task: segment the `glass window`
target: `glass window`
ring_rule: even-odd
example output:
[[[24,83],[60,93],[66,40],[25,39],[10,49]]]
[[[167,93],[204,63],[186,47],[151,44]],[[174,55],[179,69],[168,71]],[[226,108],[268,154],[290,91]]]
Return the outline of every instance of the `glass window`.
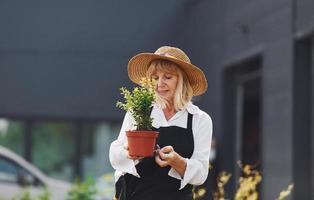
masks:
[[[85,123],[83,132],[82,136],[83,146],[82,152],[83,152],[82,164],[83,168],[83,176],[85,179],[89,177],[93,178],[102,176],[104,174],[111,173],[115,172],[111,166],[109,159],[109,150],[111,142],[117,138],[120,127],[116,125],[104,122],[98,123]]]
[[[111,142],[117,138],[122,124],[115,124],[104,122],[97,123],[85,123],[83,127],[82,141],[83,153],[81,161],[83,179],[93,178],[96,182],[96,187],[99,193],[106,199],[110,199],[114,194],[114,170],[111,166],[109,159],[109,150]]]
[[[43,183],[37,178],[29,172],[29,171],[13,161],[5,157],[0,156],[0,182],[6,182],[15,183],[26,186],[27,185],[39,186],[43,186]]]
[[[34,122],[32,129],[32,135],[33,139],[32,144],[33,144],[32,151],[32,160],[35,165],[48,175],[58,179],[69,181],[73,180],[74,173],[75,145],[75,124],[70,122]]]
[[[17,177],[18,171],[17,166],[13,163],[11,162],[7,159],[1,156],[0,157],[0,182],[9,182],[16,183],[17,181]]]
[[[38,186],[39,187],[44,185],[41,181],[28,171],[25,169],[19,166],[18,169],[18,182],[19,184],[28,186],[30,185],[34,186]]]
[[[12,120],[5,118],[0,118],[0,145],[4,146],[10,149],[16,153],[20,155],[23,155],[23,147],[24,147],[23,143],[24,139],[23,135],[24,131],[24,124],[22,121],[16,120]]]

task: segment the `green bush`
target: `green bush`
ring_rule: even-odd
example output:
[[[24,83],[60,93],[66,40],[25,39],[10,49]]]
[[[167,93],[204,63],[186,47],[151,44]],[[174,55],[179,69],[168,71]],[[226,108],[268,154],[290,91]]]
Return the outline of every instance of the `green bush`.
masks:
[[[151,112],[151,108],[154,102],[155,98],[155,93],[154,91],[155,85],[154,81],[150,80],[144,78],[144,79],[141,80],[141,87],[135,87],[132,92],[131,92],[125,88],[121,88],[121,94],[123,94],[125,101],[123,102],[118,101],[116,105],[117,107],[122,109],[128,112],[130,112],[134,119],[135,120],[136,130],[151,130],[152,128],[152,119],[150,116]]]
[[[47,188],[44,188],[42,192],[43,193],[36,197],[32,196],[31,195],[31,194],[29,190],[24,191],[21,195],[15,197],[11,200],[50,200],[51,195]]]
[[[78,179],[75,183],[74,183],[70,191],[69,191],[67,200],[93,200],[95,195],[96,195],[96,190],[94,181],[91,179],[89,179],[81,183]]]

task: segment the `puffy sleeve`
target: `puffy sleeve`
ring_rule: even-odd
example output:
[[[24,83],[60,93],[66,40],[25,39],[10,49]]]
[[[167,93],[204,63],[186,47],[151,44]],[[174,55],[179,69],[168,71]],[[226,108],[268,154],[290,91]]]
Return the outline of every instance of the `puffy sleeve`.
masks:
[[[202,112],[197,120],[193,117],[193,123],[192,127],[194,138],[194,150],[193,154],[191,158],[185,158],[187,163],[186,169],[183,178],[172,168],[171,169],[168,174],[173,177],[181,180],[180,189],[183,189],[187,184],[200,185],[204,183],[207,178],[209,169],[209,159],[210,149],[212,137],[212,121],[210,117],[206,112]]]
[[[123,122],[119,135],[117,139],[111,143],[109,153],[109,157],[111,164],[114,169],[122,174],[127,173],[131,174],[135,176],[139,177],[139,173],[138,175],[135,165],[137,164],[132,160],[127,158],[127,150],[125,150],[123,146],[127,143],[126,133],[125,131],[133,129],[133,121],[134,121],[130,113],[126,113]]]

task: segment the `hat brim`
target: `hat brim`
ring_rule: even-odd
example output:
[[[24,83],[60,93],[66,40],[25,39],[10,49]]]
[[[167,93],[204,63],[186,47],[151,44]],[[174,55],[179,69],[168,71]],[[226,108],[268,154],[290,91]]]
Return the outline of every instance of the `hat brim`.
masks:
[[[141,53],[131,58],[128,64],[128,73],[130,80],[139,85],[141,78],[146,77],[146,73],[152,61],[161,59],[162,60],[167,60],[176,63],[185,73],[186,74],[192,88],[193,92],[193,96],[197,96],[202,94],[206,91],[208,86],[206,78],[204,74],[201,69],[190,63],[185,62],[178,59],[162,55],[160,55],[152,53]]]

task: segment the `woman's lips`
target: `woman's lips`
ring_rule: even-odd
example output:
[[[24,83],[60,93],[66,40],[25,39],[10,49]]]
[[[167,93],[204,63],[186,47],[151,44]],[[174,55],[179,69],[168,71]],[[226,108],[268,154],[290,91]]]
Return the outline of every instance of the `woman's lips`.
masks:
[[[164,94],[168,92],[168,90],[163,90],[165,91],[158,91],[159,94]]]

